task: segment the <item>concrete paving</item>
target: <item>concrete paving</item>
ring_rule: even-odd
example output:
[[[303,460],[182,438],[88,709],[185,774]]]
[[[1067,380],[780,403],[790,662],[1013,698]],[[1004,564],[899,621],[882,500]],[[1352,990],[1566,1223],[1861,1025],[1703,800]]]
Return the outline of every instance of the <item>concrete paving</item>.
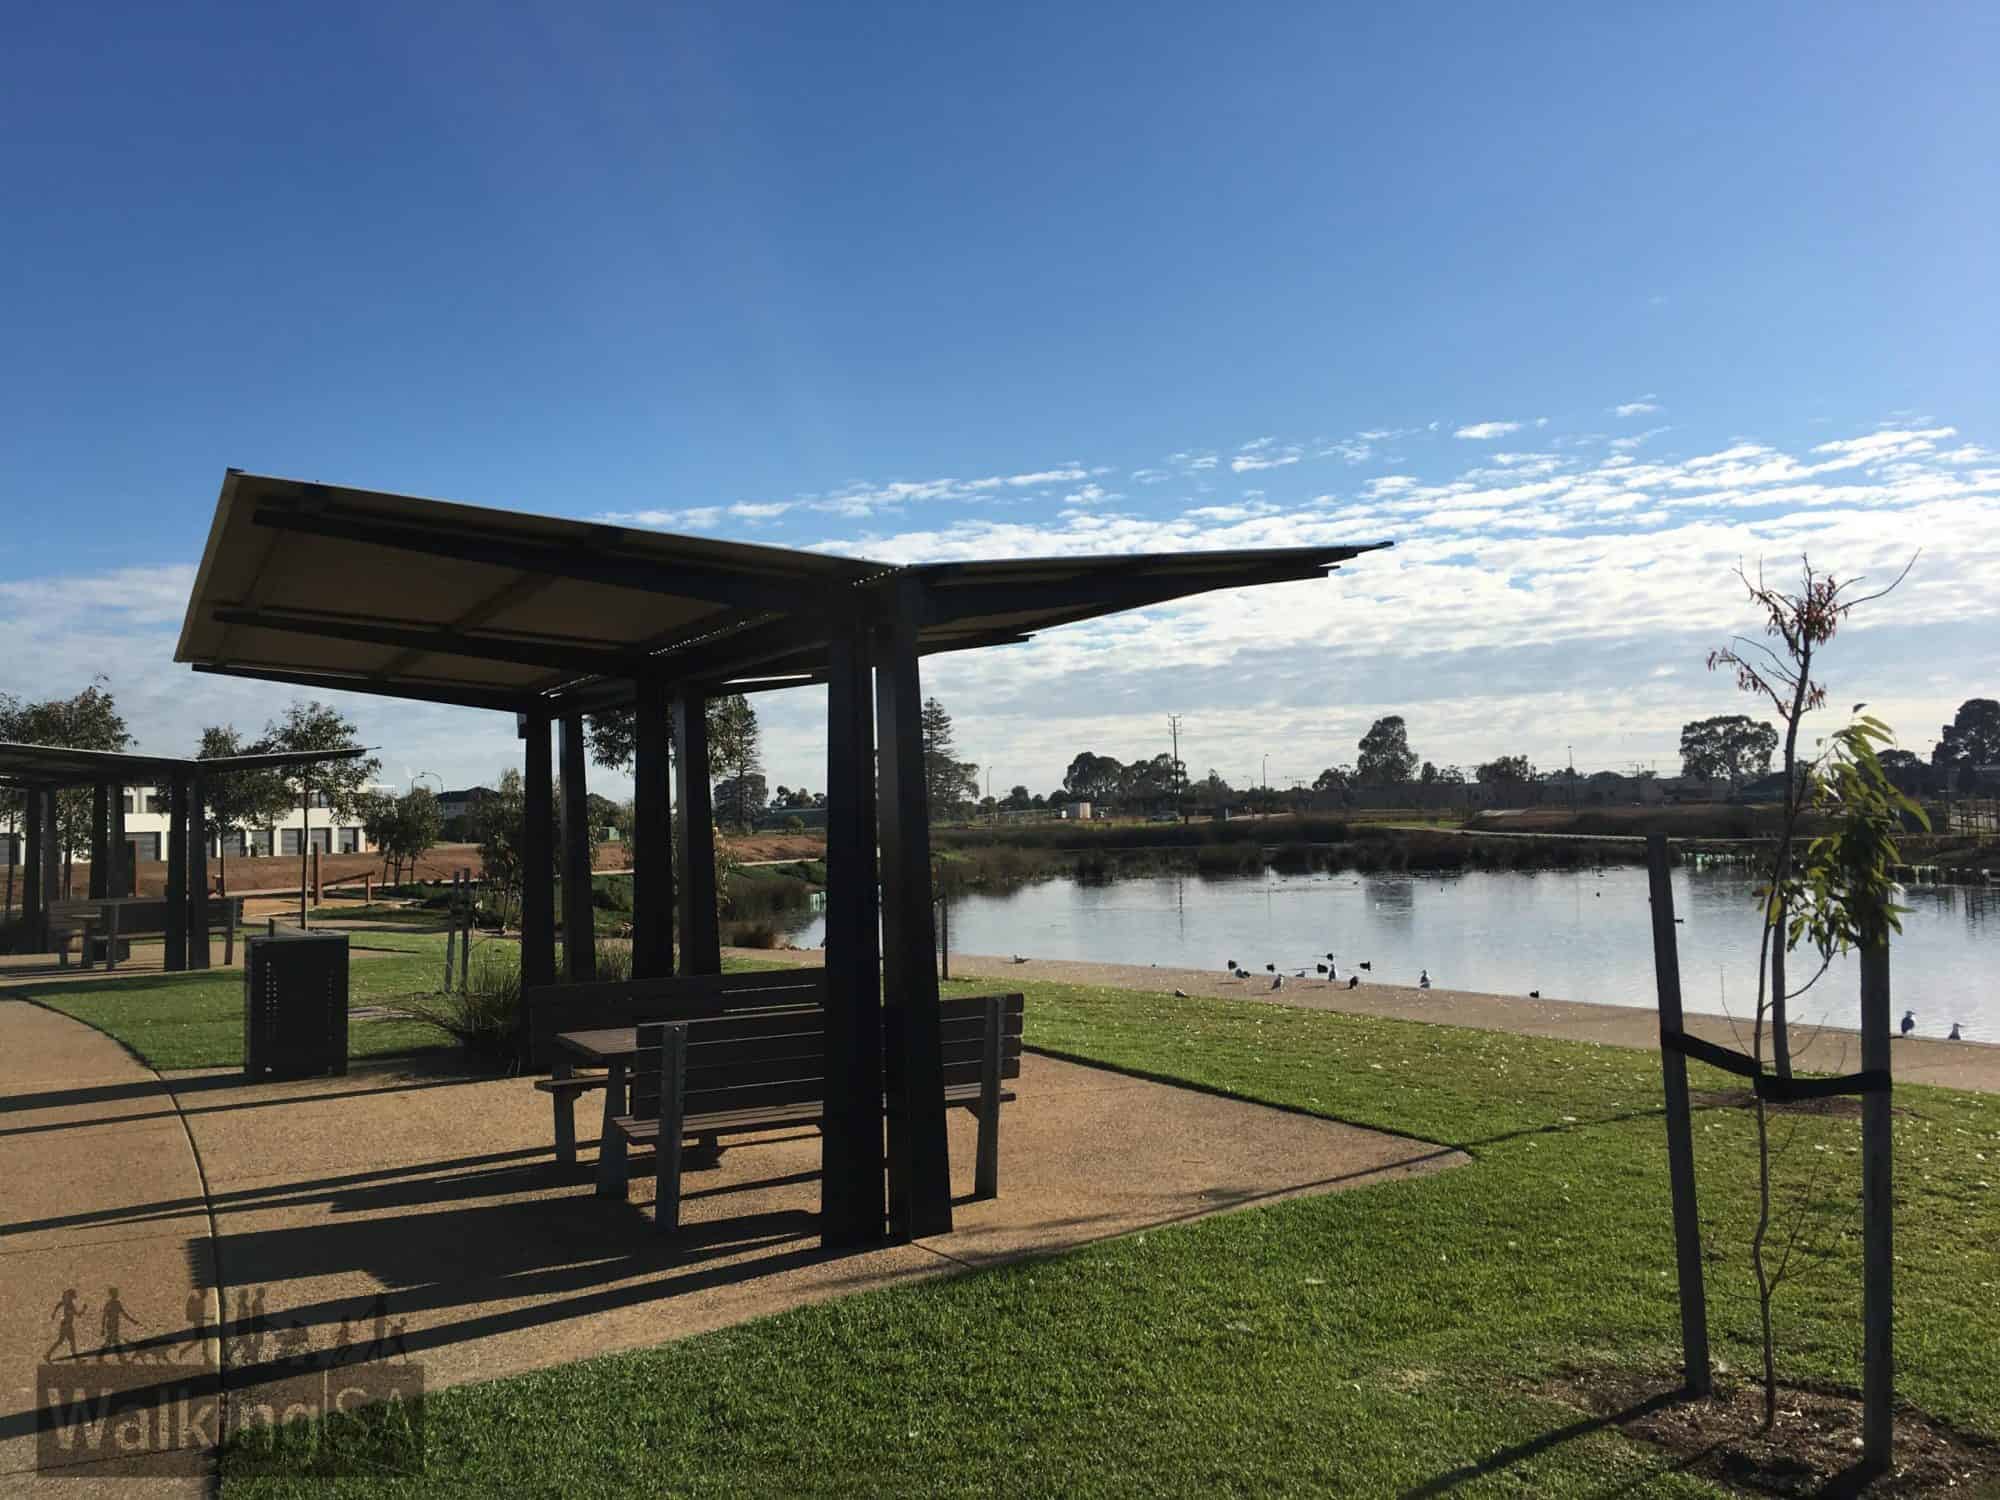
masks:
[[[0,1495],[204,1495],[210,1487],[214,1455],[204,1444],[185,1449],[165,1466],[119,1451],[120,1421],[99,1429],[106,1441],[92,1445],[87,1433],[67,1450],[52,1442],[44,1456],[64,1462],[62,1474],[38,1467],[38,1414],[47,1404],[47,1380],[57,1378],[65,1401],[109,1387],[154,1392],[141,1406],[157,1411],[160,1397],[182,1392],[212,1401],[219,1391],[213,1346],[182,1336],[176,1345],[152,1343],[188,1327],[191,1306],[213,1323],[212,1247],[202,1177],[170,1090],[117,1043],[78,1022],[20,1000],[0,999],[0,1313]],[[132,1327],[119,1327],[118,1349],[105,1358],[104,1310],[114,1287]],[[74,1340],[56,1347],[62,1328],[59,1305],[74,1288]]]

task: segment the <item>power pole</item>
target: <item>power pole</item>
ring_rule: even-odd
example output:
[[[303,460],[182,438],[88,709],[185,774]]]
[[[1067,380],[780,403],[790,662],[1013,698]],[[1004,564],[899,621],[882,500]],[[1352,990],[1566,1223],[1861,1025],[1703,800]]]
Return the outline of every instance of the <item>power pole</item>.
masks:
[[[1180,758],[1178,750],[1178,743],[1181,715],[1171,713],[1168,717],[1172,744],[1172,756],[1170,770],[1170,780],[1172,785],[1174,811],[1185,821],[1180,778]]]

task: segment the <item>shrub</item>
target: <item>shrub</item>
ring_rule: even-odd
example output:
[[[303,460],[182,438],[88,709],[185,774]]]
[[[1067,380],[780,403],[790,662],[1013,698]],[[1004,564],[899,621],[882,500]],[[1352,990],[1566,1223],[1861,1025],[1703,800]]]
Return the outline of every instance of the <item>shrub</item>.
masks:
[[[474,956],[469,981],[463,991],[439,991],[404,1005],[405,1014],[456,1039],[469,1056],[488,1062],[510,1061],[519,1055],[522,986],[518,951],[511,948],[497,950],[485,949]]]

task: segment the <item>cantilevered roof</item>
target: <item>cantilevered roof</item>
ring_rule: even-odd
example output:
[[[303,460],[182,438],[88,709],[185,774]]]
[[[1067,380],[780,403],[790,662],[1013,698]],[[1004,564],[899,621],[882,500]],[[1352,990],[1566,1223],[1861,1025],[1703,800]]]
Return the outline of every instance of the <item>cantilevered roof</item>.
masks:
[[[1017,642],[1042,629],[1209,591],[1320,578],[1342,561],[1384,544],[895,566],[829,555],[457,504],[228,470],[175,657],[202,671],[492,709],[570,711],[627,703],[640,676],[733,691],[810,681],[824,670],[828,641],[855,622],[915,616],[923,654]]]
[[[306,752],[262,752],[204,759],[167,757],[0,741],[0,784],[15,786],[56,787],[105,783],[131,785],[168,781],[198,772],[206,775],[251,770],[278,770],[357,757],[368,752],[362,747]]]

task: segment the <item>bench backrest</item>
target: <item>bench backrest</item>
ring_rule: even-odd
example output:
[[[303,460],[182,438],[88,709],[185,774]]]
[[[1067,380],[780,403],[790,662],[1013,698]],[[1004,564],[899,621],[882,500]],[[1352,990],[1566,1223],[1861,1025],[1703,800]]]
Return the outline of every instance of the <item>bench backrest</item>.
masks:
[[[826,1013],[823,1007],[789,1007],[701,1021],[688,1025],[683,1095],[683,1113],[693,1116],[824,1101],[826,1094]],[[999,996],[954,997],[941,1002],[945,1086],[977,1085],[984,1079],[989,1034],[998,1042],[996,1078],[1016,1078],[1020,1072],[1024,999],[1019,993]],[[630,1112],[636,1118],[657,1118],[660,1113],[662,1025],[641,1024],[631,1075]]]
[[[740,1013],[799,1007],[823,1008],[827,994],[824,968],[803,968],[710,975],[694,975],[631,981],[605,981],[537,987],[526,991],[523,1000],[528,1019],[529,1064],[536,1069],[547,1069],[554,1055],[554,1038],[559,1032],[635,1025],[658,1021],[707,1021]]]
[[[117,918],[120,937],[164,935],[167,923],[167,901],[163,898],[123,898],[116,903]],[[80,898],[49,903],[51,922],[64,926],[75,926],[82,918],[91,918],[99,934],[109,931],[111,907],[104,899]],[[209,901],[210,925],[222,925],[234,903],[240,903],[240,898],[211,897]]]

